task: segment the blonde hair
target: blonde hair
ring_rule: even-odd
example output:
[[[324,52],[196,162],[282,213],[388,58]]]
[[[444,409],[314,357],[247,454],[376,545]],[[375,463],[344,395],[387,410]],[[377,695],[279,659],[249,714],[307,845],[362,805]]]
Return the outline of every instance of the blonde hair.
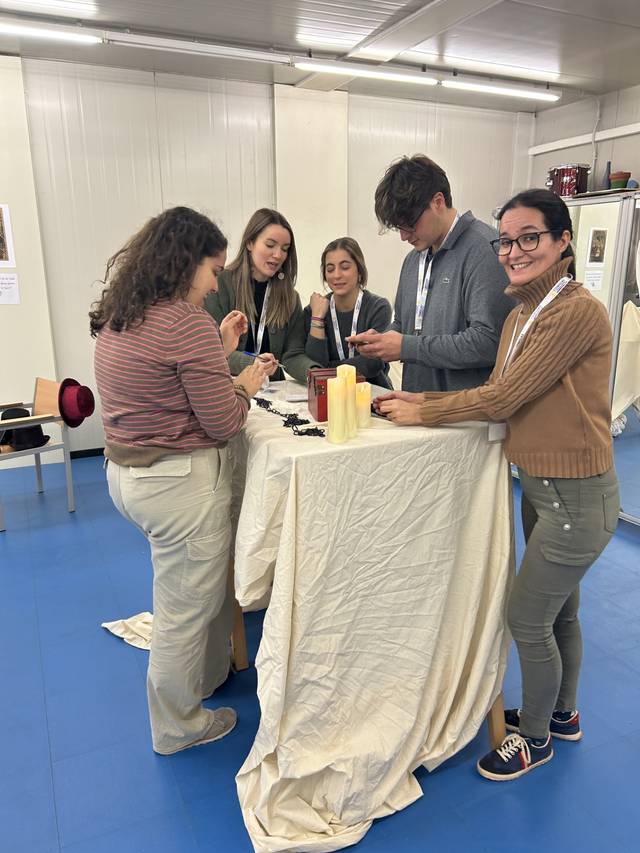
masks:
[[[294,236],[291,226],[284,216],[274,209],[261,208],[252,215],[244,230],[239,251],[235,258],[227,267],[231,274],[233,284],[236,294],[236,308],[246,314],[250,322],[255,322],[257,318],[254,293],[250,251],[248,247],[270,225],[278,225],[286,229],[290,236],[290,246],[285,260],[278,274],[284,275],[281,280],[277,277],[271,281],[274,285],[270,292],[266,320],[266,326],[284,327],[293,313],[296,303],[295,285],[297,274],[297,259]]]

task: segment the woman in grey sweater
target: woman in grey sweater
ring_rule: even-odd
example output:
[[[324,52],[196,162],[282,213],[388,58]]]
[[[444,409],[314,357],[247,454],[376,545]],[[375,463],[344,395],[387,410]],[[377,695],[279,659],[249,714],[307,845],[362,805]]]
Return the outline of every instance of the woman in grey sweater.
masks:
[[[323,277],[331,292],[327,294],[313,293],[304,314],[306,339],[305,352],[309,358],[325,367],[334,367],[342,363],[351,364],[371,383],[388,388],[393,387],[388,377],[389,365],[380,359],[361,356],[345,339],[351,335],[372,328],[384,333],[391,321],[392,313],[389,301],[366,290],[367,272],[362,251],[358,243],[352,238],[344,237],[330,242],[321,255],[321,270]]]

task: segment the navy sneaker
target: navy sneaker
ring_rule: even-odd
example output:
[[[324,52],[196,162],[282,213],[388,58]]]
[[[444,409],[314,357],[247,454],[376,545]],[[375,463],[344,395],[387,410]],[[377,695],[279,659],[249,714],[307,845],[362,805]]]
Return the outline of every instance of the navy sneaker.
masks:
[[[554,755],[550,735],[542,745],[537,745],[533,739],[516,734],[506,736],[500,747],[490,752],[477,762],[477,771],[485,778],[495,781],[506,781],[518,778],[535,768],[550,761]]]
[[[583,735],[580,727],[579,712],[575,711],[564,712],[558,711],[554,711],[550,720],[549,729],[552,736],[562,740],[577,741],[581,739]],[[505,712],[505,726],[507,731],[519,733],[520,709],[507,709]]]

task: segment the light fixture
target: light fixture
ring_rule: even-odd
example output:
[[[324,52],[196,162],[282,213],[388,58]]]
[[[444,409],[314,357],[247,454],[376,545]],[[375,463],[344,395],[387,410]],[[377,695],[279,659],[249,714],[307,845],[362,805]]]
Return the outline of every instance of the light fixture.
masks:
[[[521,87],[517,84],[484,81],[478,78],[475,79],[456,77],[441,80],[442,87],[447,88],[512,97],[551,102],[558,101],[562,95],[560,91],[547,88],[533,88]]]
[[[345,76],[378,79],[423,85],[434,86],[438,84],[437,79],[421,72],[401,69],[385,66],[378,66],[355,63],[294,58],[293,64],[296,68],[317,73],[326,73]]]
[[[119,31],[64,27],[51,24],[43,27],[15,19],[0,19],[0,34],[14,35],[19,37],[63,41],[81,44],[97,44],[101,43],[152,50],[291,66],[304,71],[350,77],[375,79],[426,86],[434,86],[538,101],[557,102],[563,92],[548,87],[522,86],[517,83],[467,75],[442,76],[440,71],[430,73],[392,65],[310,58],[291,54],[193,40],[162,37]],[[94,5],[83,0],[76,4],[69,0],[48,0],[52,4],[72,6]]]
[[[78,18],[95,15],[98,10],[96,4],[87,0],[2,0],[3,10],[11,10],[27,12],[35,11],[52,13],[71,14]]]
[[[102,38],[97,35],[83,32],[79,29],[69,29],[35,26],[31,26],[0,21],[0,34],[13,35],[23,38],[33,38],[45,40],[50,40],[84,44],[98,44],[102,42]]]
[[[487,60],[469,59],[450,54],[412,50],[402,53],[403,61],[420,66],[427,65],[434,69],[440,67],[446,74],[453,70],[464,76],[468,75],[473,79],[491,78],[509,78],[516,79],[519,84],[526,85],[553,84],[557,83],[561,76],[557,66],[553,71],[548,67],[544,70],[540,68],[528,68],[518,65],[509,65]],[[448,67],[442,69],[443,65]]]
[[[189,40],[157,37],[124,32],[106,31],[104,37],[107,43],[123,46],[187,54],[289,65],[291,64],[291,56],[287,54]]]

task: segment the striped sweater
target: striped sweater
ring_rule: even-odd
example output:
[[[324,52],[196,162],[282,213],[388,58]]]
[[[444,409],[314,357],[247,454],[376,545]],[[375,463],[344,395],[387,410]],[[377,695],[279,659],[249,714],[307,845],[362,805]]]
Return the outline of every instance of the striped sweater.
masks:
[[[222,446],[244,426],[250,404],[245,394],[234,389],[217,324],[204,309],[183,301],[173,303],[159,302],[146,309],[143,323],[116,333],[105,325],[98,334],[95,353],[95,373],[101,402],[108,457],[126,464],[136,464],[129,459],[121,460],[116,453],[108,453],[109,447],[166,448],[171,452],[185,452],[196,449]],[[150,459],[158,458],[163,453],[154,453]]]
[[[504,448],[506,458],[534,477],[585,478],[606,472],[614,464],[610,430],[609,376],[611,367],[612,333],[606,308],[578,283],[570,283],[539,315],[504,373],[502,369],[512,336],[516,337],[526,320],[555,283],[565,274],[571,260],[565,259],[551,268],[541,277],[523,286],[507,288],[505,292],[522,302],[508,317],[503,328],[494,371],[484,386],[451,393],[425,392],[421,412],[422,422],[429,426],[471,420],[506,421],[508,428]]]

